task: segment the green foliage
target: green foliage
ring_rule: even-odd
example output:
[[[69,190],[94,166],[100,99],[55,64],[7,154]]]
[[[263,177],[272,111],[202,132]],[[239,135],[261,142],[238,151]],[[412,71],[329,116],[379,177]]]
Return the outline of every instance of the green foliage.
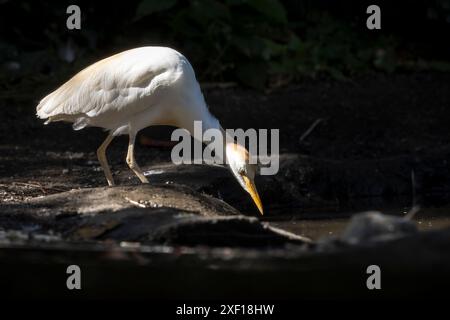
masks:
[[[324,76],[345,80],[355,75],[374,71],[393,72],[400,70],[448,70],[450,63],[441,60],[445,53],[430,47],[416,53],[411,45],[403,43],[401,35],[375,31],[367,32],[365,25],[365,10],[345,3],[325,9],[313,0],[130,0],[106,7],[93,2],[82,2],[82,30],[69,32],[64,26],[66,4],[59,1],[57,6],[50,0],[34,1],[0,0],[0,13],[9,12],[0,19],[0,80],[4,78],[19,81],[39,72],[50,75],[55,70],[75,69],[113,52],[142,45],[162,45],[174,47],[184,53],[192,63],[201,81],[234,81],[259,89],[280,86],[299,79]],[[430,21],[434,27],[432,35],[450,21],[450,0],[436,0],[417,9],[413,21],[418,24]],[[61,58],[63,52],[71,49],[76,59],[69,61]],[[432,44],[446,43],[443,32],[441,38]],[[391,13],[391,19],[397,19],[397,14]],[[15,19],[20,15],[26,15],[24,19]],[[408,34],[416,34],[408,28]],[[420,45],[424,38],[417,41]],[[383,22],[390,17],[386,15]]]
[[[258,88],[264,88],[271,73],[275,71],[271,66],[271,62],[277,59],[287,60],[290,53],[297,49],[291,45],[295,38],[289,26],[285,7],[277,0],[229,0],[225,1],[207,0],[194,0],[187,3],[179,1],[176,5],[160,10],[159,15],[148,14],[148,19],[157,19],[163,16],[172,18],[163,21],[166,39],[169,35],[171,42],[184,44],[183,49],[195,65],[201,65],[199,78],[220,81],[231,78],[236,78],[247,85]],[[142,17],[141,7],[149,0],[145,0],[139,5],[136,15]]]
[[[269,19],[275,22],[280,23],[288,23],[286,12],[284,6],[277,0],[249,0],[245,2],[255,10],[259,12]]]
[[[163,25],[162,29],[165,34],[160,37],[171,43],[179,44],[199,72],[198,76],[202,80],[216,81],[235,80],[252,87],[260,89],[281,85],[293,80],[324,75],[343,80],[355,74],[376,70],[392,72],[398,69],[402,63],[398,58],[396,52],[397,42],[392,38],[375,34],[369,38],[364,38],[351,22],[335,18],[330,14],[313,10],[300,20],[298,15],[290,19],[284,4],[278,0],[202,0],[180,1],[172,0],[163,5],[157,1],[143,0],[137,8],[136,17],[149,20]]]
[[[341,79],[345,79],[354,72],[367,70],[372,68],[391,71],[394,66],[388,55],[379,54],[378,45],[383,45],[383,39],[378,43],[366,43],[361,47],[356,47],[363,42],[349,25],[333,18],[327,14],[310,14],[306,20],[298,23],[289,20],[286,10],[281,1],[275,0],[196,0],[185,2],[173,0],[163,7],[155,1],[143,0],[136,11],[136,17],[156,20],[164,23],[165,37],[169,36],[172,43],[180,43],[194,64],[200,66],[199,78],[215,81],[222,81],[226,79],[235,79],[249,86],[262,89],[270,85],[277,85],[280,79],[289,80],[325,74]]]

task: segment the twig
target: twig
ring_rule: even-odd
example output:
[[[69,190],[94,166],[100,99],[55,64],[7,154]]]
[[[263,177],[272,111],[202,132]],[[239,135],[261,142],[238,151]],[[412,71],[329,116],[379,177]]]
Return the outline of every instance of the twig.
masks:
[[[46,187],[41,184],[42,183],[36,182],[32,182],[34,181],[28,182],[23,182],[15,181],[11,183],[13,184],[8,185],[4,184],[0,184],[0,186],[6,187],[9,188],[12,186],[16,185],[21,186],[34,188],[38,188],[45,194],[47,194],[47,191],[56,191],[63,192],[67,191],[67,189],[55,187]]]
[[[411,210],[405,215],[405,219],[410,220],[412,220],[416,214],[416,213],[420,211],[420,206],[417,205],[416,200],[416,186],[415,171],[413,170],[411,170],[411,178],[412,206]]]
[[[306,131],[305,131],[301,137],[300,136],[299,142],[303,142],[302,141],[307,138],[306,137],[310,135],[312,131],[316,128],[319,123],[323,121],[323,120],[324,119],[320,118],[316,120],[315,121]]]
[[[47,194],[47,193],[43,186],[39,183],[20,182],[13,182],[13,184],[24,185],[22,186],[38,188],[45,194]]]
[[[125,201],[126,200],[132,204],[139,207],[143,208],[147,208],[146,207],[145,205],[138,202],[130,199],[127,197],[125,197]]]
[[[404,218],[408,220],[412,220],[417,213],[421,210],[420,206],[413,206],[410,211],[406,214]]]

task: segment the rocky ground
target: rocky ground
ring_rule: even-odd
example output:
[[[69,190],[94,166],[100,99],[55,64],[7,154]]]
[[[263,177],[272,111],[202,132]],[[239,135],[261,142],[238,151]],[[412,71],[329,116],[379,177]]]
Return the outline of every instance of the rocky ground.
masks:
[[[34,118],[34,106],[48,88],[38,87],[19,96],[5,94],[1,99],[0,156],[0,256],[6,263],[3,272],[24,271],[30,263],[35,264],[39,280],[31,281],[28,275],[19,280],[0,276],[0,286],[9,288],[14,295],[55,295],[59,279],[52,275],[72,261],[87,265],[89,297],[119,294],[133,296],[186,297],[187,293],[201,297],[226,297],[237,292],[256,298],[275,294],[279,297],[355,295],[368,294],[363,281],[367,264],[381,264],[386,273],[385,292],[388,296],[415,295],[430,296],[449,284],[450,215],[444,209],[430,219],[423,218],[427,208],[409,217],[400,217],[414,205],[424,207],[446,207],[450,199],[450,130],[447,122],[450,102],[450,74],[375,75],[350,82],[319,80],[268,93],[235,88],[208,88],[205,95],[213,113],[229,128],[280,128],[280,171],[276,176],[258,176],[256,182],[265,207],[265,216],[259,216],[252,202],[226,169],[201,165],[174,166],[170,161],[170,148],[137,146],[136,157],[151,181],[149,185],[141,185],[125,164],[126,137],[117,138],[107,152],[118,186],[108,189],[94,152],[106,135],[98,129],[92,128],[73,133],[69,125],[60,123],[45,126]],[[150,128],[142,134],[150,137],[169,140],[170,128]],[[307,226],[344,221],[333,233],[326,228],[321,232],[309,231]],[[398,215],[393,218],[375,213],[356,215],[348,222],[351,213],[373,209],[392,212]],[[28,293],[21,290],[27,280],[34,284]],[[431,228],[419,224],[422,218],[428,223],[435,222]],[[304,136],[313,123],[318,124],[308,135]],[[221,290],[210,290],[211,282]],[[109,280],[109,290],[103,287]]]

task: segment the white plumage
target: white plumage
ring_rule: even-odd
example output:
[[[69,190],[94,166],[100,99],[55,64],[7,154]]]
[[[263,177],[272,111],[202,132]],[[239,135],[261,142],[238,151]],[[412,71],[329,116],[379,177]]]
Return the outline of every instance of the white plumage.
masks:
[[[219,127],[218,121],[210,115],[191,65],[185,57],[173,49],[162,47],[142,47],[123,52],[102,60],[84,69],[55,91],[44,98],[37,107],[37,117],[51,121],[64,120],[74,122],[74,129],[81,129],[87,126],[97,126],[113,131],[114,135],[127,134],[131,131],[138,131],[150,125],[172,125],[192,130],[192,120],[202,120],[206,126]]]
[[[193,69],[188,60],[180,53],[170,48],[162,47],[142,47],[122,52],[97,62],[81,71],[56,90],[42,99],[37,107],[37,116],[42,119],[47,119],[46,123],[54,121],[66,121],[73,122],[73,129],[80,130],[87,126],[94,126],[104,128],[109,131],[109,135],[97,151],[98,157],[106,176],[109,185],[115,184],[106,159],[105,150],[115,135],[126,134],[130,136],[127,158],[127,163],[143,183],[148,182],[134,159],[134,143],[137,132],[146,127],[153,125],[168,125],[185,128],[193,135],[194,121],[202,121],[203,131],[213,128],[222,130],[218,120],[209,112]],[[242,151],[230,153],[227,157],[234,157],[231,162],[239,164],[239,168],[230,167],[234,175],[251,195],[262,214],[262,207],[253,182],[255,168],[248,164],[248,154],[244,148],[234,148]],[[247,174],[250,179],[250,186],[241,178],[242,174]]]

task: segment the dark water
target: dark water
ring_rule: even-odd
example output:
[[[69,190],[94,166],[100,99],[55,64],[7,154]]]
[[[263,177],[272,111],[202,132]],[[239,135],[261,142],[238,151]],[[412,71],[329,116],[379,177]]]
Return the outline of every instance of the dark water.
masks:
[[[344,213],[328,212],[319,212],[316,216],[310,215],[306,218],[292,216],[282,220],[268,219],[267,222],[276,227],[281,228],[299,235],[305,236],[314,240],[322,237],[339,235],[346,227],[351,217],[355,213],[351,212]],[[450,227],[450,208],[445,207],[441,208],[423,208],[413,216],[412,220],[415,221],[419,229],[425,231],[446,228]],[[410,209],[409,207],[404,209],[393,209],[383,210],[382,213],[400,216],[406,216]]]

